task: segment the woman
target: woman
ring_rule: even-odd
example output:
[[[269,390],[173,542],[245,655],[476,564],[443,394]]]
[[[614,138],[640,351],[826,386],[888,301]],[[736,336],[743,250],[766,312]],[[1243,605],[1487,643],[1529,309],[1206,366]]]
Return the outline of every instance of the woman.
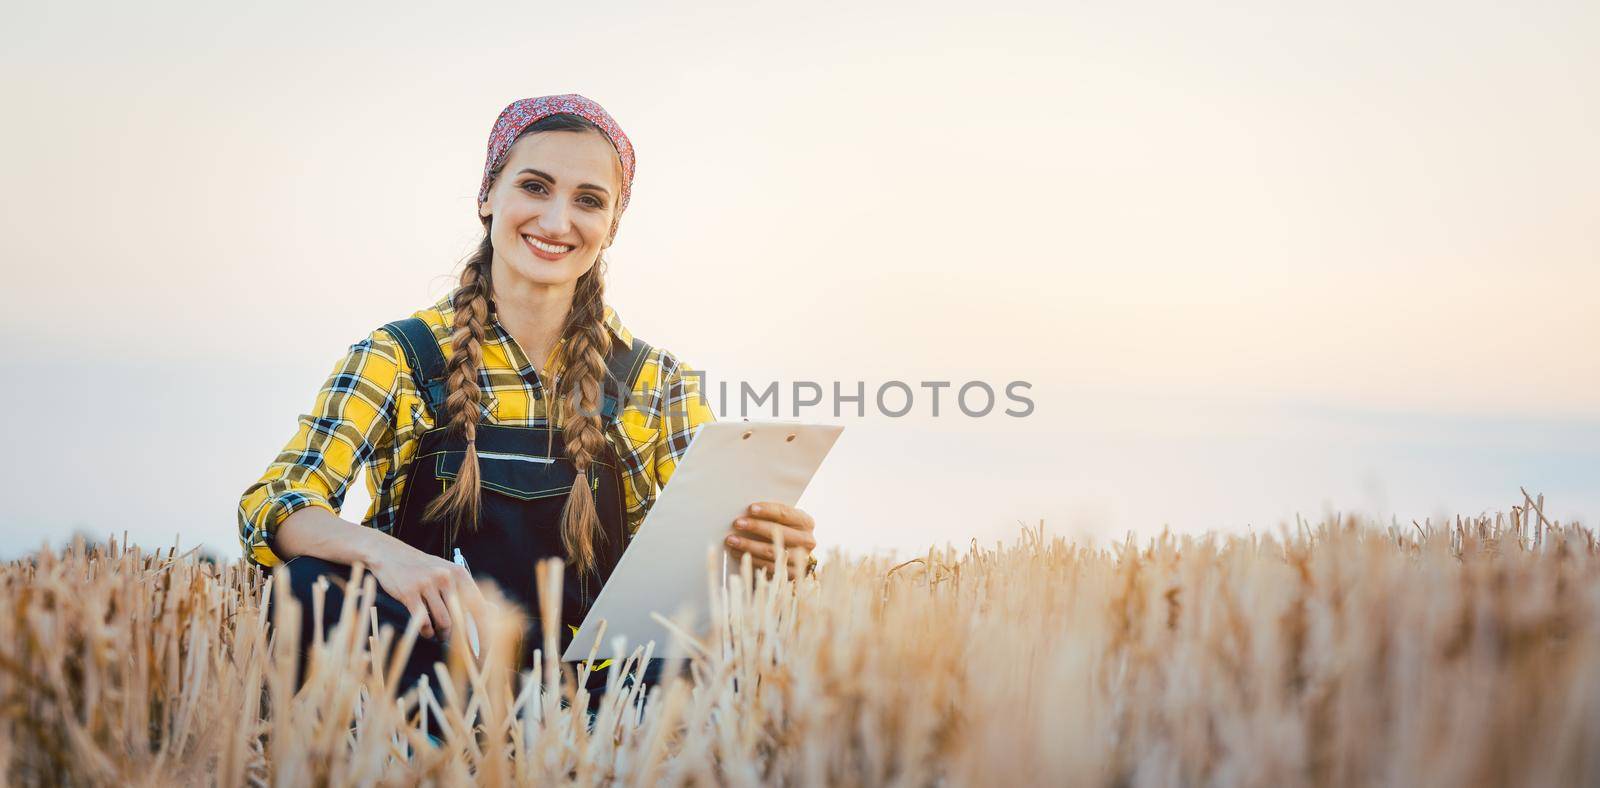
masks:
[[[261,478],[244,492],[237,514],[246,558],[264,568],[287,567],[296,597],[308,603],[313,580],[324,574],[347,577],[352,563],[364,562],[380,585],[379,618],[402,629],[412,613],[422,619],[422,636],[404,673],[402,692],[438,660],[453,625],[444,601],[450,591],[477,593],[472,577],[491,579],[535,618],[534,564],[543,557],[564,558],[563,648],[687,447],[695,426],[713,418],[691,373],[670,353],[633,337],[603,300],[604,251],[613,241],[634,180],[634,150],[607,111],[582,95],[564,94],[515,101],[502,111],[491,131],[477,208],[486,233],[461,273],[459,287],[427,309],[373,331],[338,362],[294,436]],[[781,531],[793,566],[815,567],[812,518],[805,512],[771,502],[756,502],[729,526],[728,548],[769,572],[778,560],[774,542]],[[361,462],[368,463],[373,502],[360,526],[336,516],[350,481]],[[331,626],[340,602],[336,587],[329,589],[325,626]],[[540,625],[535,619],[528,632],[536,643]],[[531,645],[521,653],[524,667],[531,662]],[[311,642],[310,616],[301,643]],[[452,560],[458,550],[470,571]]]

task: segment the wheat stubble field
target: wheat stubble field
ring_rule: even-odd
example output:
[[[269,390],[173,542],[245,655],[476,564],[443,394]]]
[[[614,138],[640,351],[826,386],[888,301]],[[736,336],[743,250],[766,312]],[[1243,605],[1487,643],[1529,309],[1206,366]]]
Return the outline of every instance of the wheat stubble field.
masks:
[[[10,562],[0,573],[0,771],[10,784],[227,785],[595,784],[862,785],[1574,785],[1600,782],[1600,564],[1591,530],[1545,519],[1541,501],[1525,498],[1509,511],[1437,523],[1374,524],[1341,518],[1253,536],[1172,537],[1086,548],[1026,528],[1012,544],[938,549],[907,563],[835,557],[813,578],[766,583],[720,596],[716,626],[690,662],[693,680],[611,695],[591,726],[556,663],[522,676],[507,672],[509,619],[487,623],[485,663],[446,666],[426,691],[393,698],[381,655],[406,646],[408,634],[344,625],[316,651],[304,690],[295,693],[291,653],[270,638],[261,598],[271,585],[256,569],[106,541]],[[443,743],[433,743],[417,729],[423,715]]]

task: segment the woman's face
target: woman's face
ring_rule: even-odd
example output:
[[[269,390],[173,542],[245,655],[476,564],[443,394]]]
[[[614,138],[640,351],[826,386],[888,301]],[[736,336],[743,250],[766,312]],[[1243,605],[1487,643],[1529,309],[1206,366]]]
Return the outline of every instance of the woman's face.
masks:
[[[490,232],[494,253],[492,276],[497,285],[510,284],[507,277],[531,284],[557,287],[570,285],[594,265],[602,249],[610,245],[609,233],[620,194],[620,166],[610,142],[597,132],[560,132],[531,133],[515,141],[479,215],[492,217]]]

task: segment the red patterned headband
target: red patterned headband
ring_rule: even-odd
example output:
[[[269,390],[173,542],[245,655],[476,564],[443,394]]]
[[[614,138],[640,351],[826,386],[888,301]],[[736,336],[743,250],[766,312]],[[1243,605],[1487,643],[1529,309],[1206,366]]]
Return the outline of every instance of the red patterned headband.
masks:
[[[512,144],[523,130],[538,120],[559,113],[568,113],[580,116],[596,124],[607,137],[616,151],[624,173],[618,210],[613,223],[613,234],[622,213],[628,205],[635,168],[635,156],[633,146],[616,121],[597,103],[579,94],[561,94],[516,100],[502,110],[493,127],[488,141],[486,162],[478,196],[478,204],[486,203],[492,180],[492,170],[502,165]]]

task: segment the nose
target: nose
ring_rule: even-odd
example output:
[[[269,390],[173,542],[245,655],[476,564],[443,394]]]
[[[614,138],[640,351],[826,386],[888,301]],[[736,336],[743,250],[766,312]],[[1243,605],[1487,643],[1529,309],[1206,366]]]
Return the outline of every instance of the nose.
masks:
[[[571,226],[571,219],[569,209],[562,200],[551,200],[540,218],[539,225],[541,229],[548,238],[558,240],[566,238]]]

